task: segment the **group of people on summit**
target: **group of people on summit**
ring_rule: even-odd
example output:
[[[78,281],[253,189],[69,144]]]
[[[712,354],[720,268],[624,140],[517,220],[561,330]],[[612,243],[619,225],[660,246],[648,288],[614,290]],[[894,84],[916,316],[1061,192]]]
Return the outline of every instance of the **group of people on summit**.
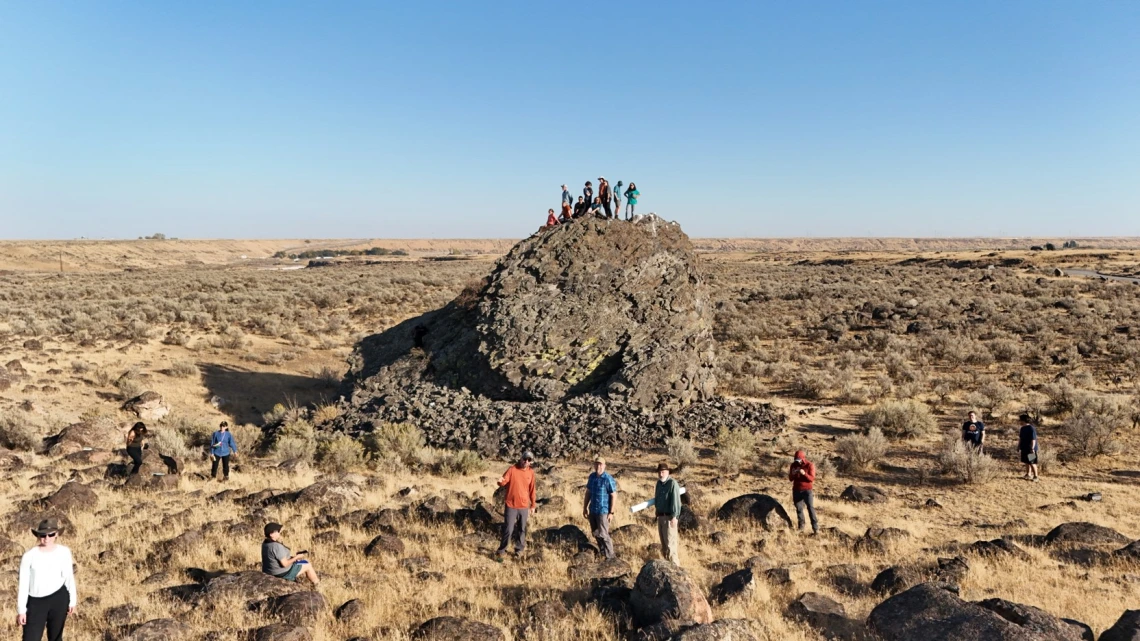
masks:
[[[619,180],[613,187],[604,177],[599,177],[596,196],[592,181],[586,181],[582,194],[575,200],[565,184],[561,186],[562,190],[561,213],[556,215],[554,208],[549,209],[546,226],[551,227],[584,216],[594,216],[606,219],[617,219],[621,214],[623,196],[626,202],[625,219],[632,221],[640,194],[635,183],[631,182],[626,190],[622,191],[623,182]]]

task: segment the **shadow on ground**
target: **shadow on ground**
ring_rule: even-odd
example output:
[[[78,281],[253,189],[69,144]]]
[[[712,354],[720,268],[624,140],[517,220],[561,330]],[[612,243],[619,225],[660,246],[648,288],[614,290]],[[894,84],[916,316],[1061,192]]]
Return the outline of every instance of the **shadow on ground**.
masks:
[[[278,403],[301,406],[332,401],[336,399],[336,389],[320,379],[301,375],[251,371],[224,365],[207,363],[200,366],[203,383],[208,391],[207,399],[218,397],[222,399],[219,409],[233,419],[235,423],[252,423],[258,425],[262,424],[262,415]]]

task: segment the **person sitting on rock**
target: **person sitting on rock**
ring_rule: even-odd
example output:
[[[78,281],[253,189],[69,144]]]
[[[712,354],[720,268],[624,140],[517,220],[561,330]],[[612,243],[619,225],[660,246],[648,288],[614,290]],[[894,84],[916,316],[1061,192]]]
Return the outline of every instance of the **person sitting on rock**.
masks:
[[[588,208],[590,206],[586,202],[583,196],[579,196],[578,201],[575,205],[573,213],[573,218],[578,218],[582,216]]]
[[[561,213],[559,219],[559,223],[567,223],[571,221],[573,217],[572,213],[571,204],[568,202],[563,202],[561,206]]]
[[[548,210],[548,217],[545,226],[547,228],[555,226],[559,224],[558,220],[555,215],[554,209],[552,208]]]
[[[228,421],[221,421],[218,430],[214,432],[211,438],[211,452],[212,458],[211,479],[216,478],[220,461],[223,469],[223,481],[229,481],[230,456],[237,453],[237,447],[233,436],[229,429]]]
[[[679,544],[678,521],[681,510],[680,487],[676,480],[671,477],[671,466],[664,462],[659,464],[657,470],[659,479],[655,486],[654,505],[661,547],[661,554],[663,558],[679,566]]]
[[[281,543],[282,525],[272,522],[265,525],[264,530],[265,538],[262,544],[261,552],[262,562],[262,571],[267,574],[290,581],[296,581],[301,577],[307,578],[315,588],[321,582],[311,564],[303,558],[308,553],[304,550],[292,556],[288,547]]]
[[[589,208],[587,213],[591,215],[604,218],[605,214],[603,210],[602,202],[600,197],[596,197],[593,202]]]
[[[534,457],[532,452],[526,450],[516,465],[509,468],[497,483],[498,487],[506,487],[505,508],[505,521],[503,527],[501,544],[495,554],[496,560],[501,560],[511,542],[515,531],[519,531],[515,545],[516,556],[521,556],[526,548],[526,530],[529,517],[537,510],[535,474],[532,468]]]
[[[962,437],[965,442],[975,448],[981,453],[983,451],[985,439],[985,427],[982,421],[978,420],[976,413],[973,411],[968,412],[968,420],[962,425]]]
[[[132,462],[131,475],[138,473],[143,463],[143,449],[148,447],[147,442],[148,430],[146,426],[143,422],[136,422],[128,431],[126,435],[126,451]]]
[[[806,509],[811,523],[813,536],[817,535],[819,531],[818,521],[814,507],[813,483],[816,475],[816,469],[814,463],[806,459],[806,453],[801,450],[795,453],[789,472],[789,478],[793,484],[792,498],[797,512],[798,531],[803,532],[805,528],[804,510]]]
[[[591,530],[597,541],[599,549],[606,559],[614,558],[613,542],[610,533],[610,528],[615,505],[614,497],[617,491],[617,484],[613,476],[606,472],[606,460],[599,455],[594,461],[594,471],[589,475],[586,488],[583,510],[583,516],[588,520]]]

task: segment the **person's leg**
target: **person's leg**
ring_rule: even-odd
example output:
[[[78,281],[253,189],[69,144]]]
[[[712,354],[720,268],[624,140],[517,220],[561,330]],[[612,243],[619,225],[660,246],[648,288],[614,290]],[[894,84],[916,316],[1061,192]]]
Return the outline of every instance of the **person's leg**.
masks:
[[[50,605],[48,598],[43,598],[29,597],[27,602],[26,623],[23,627],[22,634],[22,641],[42,641]]]
[[[222,459],[223,476],[223,480],[228,481],[230,472],[229,455],[220,458]]]
[[[606,559],[613,559],[615,555],[613,545],[612,538],[610,534],[610,519],[609,515],[598,515],[599,525],[599,529],[600,537],[598,538],[600,550]]]
[[[320,580],[311,563],[306,563],[298,576],[304,576],[311,583],[315,586],[319,585]]]
[[[1030,464],[1029,468],[1033,479],[1036,480],[1038,477],[1038,464]]]
[[[46,619],[47,641],[62,641],[63,637],[63,632],[70,600],[69,595],[65,587],[53,595],[48,598],[50,605]]]
[[[605,212],[606,218],[609,219],[613,217],[612,213],[611,206],[609,199],[608,198],[603,200],[602,204]]]
[[[795,507],[797,516],[797,530],[801,532],[803,531],[805,526],[804,509],[804,501],[803,492],[793,490],[793,503]]]
[[[132,462],[132,468],[129,474],[137,474],[141,467],[143,461],[141,448],[127,448],[127,452]]]
[[[817,516],[814,507],[814,493],[811,489],[805,492],[805,500],[804,500],[811,523],[813,534],[818,534],[819,529]]]
[[[220,457],[213,456],[211,466],[211,474],[210,476],[212,480],[216,478],[219,462]]]
[[[679,552],[679,524],[671,521],[667,521],[670,554],[669,559],[672,563],[678,566],[680,565]]]
[[[515,525],[516,514],[517,510],[507,507],[505,510],[504,519],[503,532],[500,546],[496,553],[500,555],[506,552],[508,546],[513,536]]]
[[[663,559],[668,559],[670,550],[669,551],[668,526],[668,519],[661,517],[657,517],[658,531],[661,549],[661,555]]]
[[[518,531],[518,540],[516,546],[516,553],[521,555],[524,551],[526,546],[526,530],[530,512],[529,509],[523,509],[519,510],[518,521],[519,519]]]

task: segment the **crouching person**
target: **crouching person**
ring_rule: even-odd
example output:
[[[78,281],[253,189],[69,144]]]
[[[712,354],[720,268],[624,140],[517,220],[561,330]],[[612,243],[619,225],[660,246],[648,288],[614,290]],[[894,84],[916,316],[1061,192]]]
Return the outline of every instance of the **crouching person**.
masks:
[[[270,522],[264,528],[265,539],[262,544],[262,571],[267,574],[290,581],[296,581],[301,577],[308,579],[315,588],[321,582],[311,564],[303,558],[308,551],[301,551],[294,555],[290,551],[281,541],[282,525]]]

